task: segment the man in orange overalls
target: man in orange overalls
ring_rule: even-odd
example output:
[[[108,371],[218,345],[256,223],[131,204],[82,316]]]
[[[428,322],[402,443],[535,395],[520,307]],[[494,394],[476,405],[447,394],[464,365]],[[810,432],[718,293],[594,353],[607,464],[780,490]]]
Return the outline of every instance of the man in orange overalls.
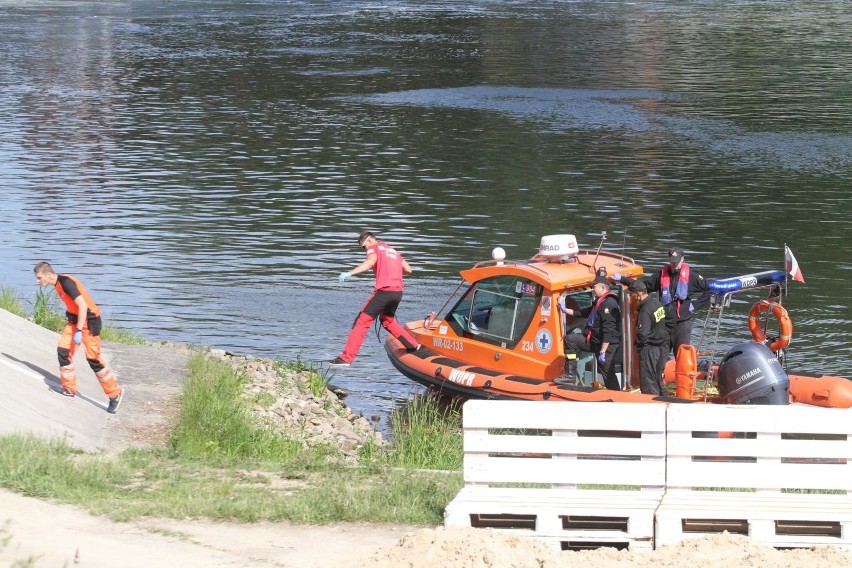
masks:
[[[56,392],[72,398],[77,394],[76,376],[73,360],[77,346],[83,345],[87,362],[96,375],[104,392],[110,400],[106,411],[113,414],[117,411],[122,399],[123,391],[118,385],[114,374],[101,355],[101,340],[100,335],[102,324],[99,308],[81,282],[76,278],[70,275],[56,273],[48,262],[40,262],[34,267],[35,278],[40,286],[54,285],[57,295],[65,305],[67,322],[61,333],[57,349],[60,372],[61,387]]]

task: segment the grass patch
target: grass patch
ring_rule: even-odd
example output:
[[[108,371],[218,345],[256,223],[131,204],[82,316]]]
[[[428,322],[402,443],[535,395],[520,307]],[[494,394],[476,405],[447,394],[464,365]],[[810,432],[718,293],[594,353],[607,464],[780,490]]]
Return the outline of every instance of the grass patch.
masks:
[[[387,468],[374,470],[359,468],[352,468],[328,472],[317,480],[314,490],[302,492],[298,500],[299,508],[306,516],[302,518],[290,518],[295,521],[311,523],[329,523],[338,521],[357,522],[376,522],[438,525],[443,523],[443,513],[446,506],[457,493],[463,484],[461,473],[446,475],[430,472]]]
[[[65,313],[54,293],[41,287],[36,293],[33,304],[32,321],[36,324],[55,332],[61,332],[66,323]]]
[[[377,522],[436,525],[441,523],[444,508],[461,486],[461,474],[451,476],[385,468],[344,468],[306,457],[286,464],[250,464],[254,469],[243,469],[238,462],[211,465],[202,460],[181,458],[164,451],[129,450],[113,459],[79,454],[61,442],[46,442],[31,437],[7,436],[0,439],[0,484],[23,494],[75,504],[116,521],[126,521],[143,517],[187,518],[237,522],[282,521],[313,524],[341,522]]]
[[[461,470],[463,458],[463,435],[461,411],[461,402],[456,398],[449,399],[433,394],[415,396],[411,401],[391,415],[391,425],[394,444],[387,454],[386,459],[389,465],[400,467],[447,470]]]
[[[329,369],[323,368],[315,361],[305,361],[302,357],[300,353],[295,360],[276,360],[274,364],[276,371],[283,380],[292,375],[301,375],[306,376],[306,380],[305,384],[300,385],[300,388],[307,390],[317,399],[322,399],[327,390],[330,379]]]
[[[143,336],[120,327],[107,323],[102,327],[101,334],[102,340],[117,343],[131,345],[142,345],[147,343]]]
[[[265,409],[267,409],[275,403],[276,398],[269,393],[261,392],[253,395],[251,401],[255,404]]]
[[[0,308],[20,317],[27,317],[27,311],[23,303],[19,294],[15,290],[4,287],[0,287]]]
[[[245,375],[237,373],[228,363],[214,360],[201,353],[194,353],[189,360],[190,376],[184,389],[183,402],[179,423],[170,440],[172,449],[181,456],[190,457],[287,461],[299,455],[302,449],[301,443],[273,431],[257,422],[251,412],[250,403],[242,398],[243,386],[247,379]]]
[[[131,470],[114,461],[95,456],[87,456],[67,445],[62,440],[44,441],[31,436],[12,435],[0,438],[0,485],[27,495],[42,498],[55,498],[74,503],[85,503],[88,499],[102,494],[109,488],[126,484],[132,474]]]

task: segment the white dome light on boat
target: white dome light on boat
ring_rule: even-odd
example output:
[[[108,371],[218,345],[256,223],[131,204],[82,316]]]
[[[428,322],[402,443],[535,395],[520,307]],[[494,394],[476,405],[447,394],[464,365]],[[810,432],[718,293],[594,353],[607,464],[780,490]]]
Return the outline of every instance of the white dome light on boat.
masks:
[[[574,235],[568,234],[561,234],[555,235],[542,236],[540,244],[539,255],[546,258],[550,261],[556,261],[565,260],[574,256],[578,253],[579,249],[577,241]]]
[[[492,252],[492,258],[496,261],[498,265],[501,265],[503,260],[507,257],[504,249],[500,247],[495,247]]]

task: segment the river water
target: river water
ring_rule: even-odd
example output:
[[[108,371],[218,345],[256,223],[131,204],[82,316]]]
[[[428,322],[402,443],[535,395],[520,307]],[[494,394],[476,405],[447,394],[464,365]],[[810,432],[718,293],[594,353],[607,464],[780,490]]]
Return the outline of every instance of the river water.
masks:
[[[796,327],[788,361],[796,370],[850,375],[852,231],[852,14],[846,2],[673,2],[460,1],[422,2],[27,1],[0,1],[0,181],[3,203],[0,284],[34,297],[33,264],[41,259],[84,279],[110,321],[155,340],[170,340],[269,357],[327,359],[336,356],[373,279],[359,276],[338,286],[337,275],[363,260],[356,234],[369,229],[398,248],[414,267],[399,314],[404,322],[438,308],[457,282],[457,273],[501,245],[512,259],[530,257],[544,234],[573,233],[584,247],[597,247],[605,230],[607,248],[624,252],[654,271],[674,244],[687,250],[687,261],[709,279],[783,267],[783,245],[793,248],[807,284],[793,283],[786,301]],[[352,392],[347,401],[356,411],[380,417],[420,388],[395,372],[372,333],[353,368],[334,372],[334,382]],[[745,304],[723,339],[746,339]]]

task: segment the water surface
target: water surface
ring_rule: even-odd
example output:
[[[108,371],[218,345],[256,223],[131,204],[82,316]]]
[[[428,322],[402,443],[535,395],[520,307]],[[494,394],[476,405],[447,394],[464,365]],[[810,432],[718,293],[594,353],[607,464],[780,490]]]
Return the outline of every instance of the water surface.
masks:
[[[399,319],[417,319],[440,306],[457,281],[457,273],[501,245],[512,259],[530,257],[544,234],[574,233],[584,247],[597,247],[605,230],[607,247],[632,256],[654,271],[672,244],[684,247],[688,261],[709,278],[782,267],[784,242],[792,246],[807,279],[786,298],[796,326],[788,360],[798,370],[849,375],[852,198],[849,185],[852,168],[852,16],[845,2],[425,2],[141,2],[0,2],[0,186],[3,196],[0,284],[35,294],[32,265],[44,259],[86,281],[109,320],[155,340],[172,340],[270,357],[328,359],[338,354],[357,311],[370,292],[371,278],[357,277],[340,287],[336,275],[362,261],[355,236],[368,228],[397,247],[414,266]],[[372,333],[353,368],[335,372],[334,381],[352,392],[348,401],[355,410],[380,417],[418,388],[393,370]],[[723,339],[732,342],[746,337],[745,306],[730,318]]]

